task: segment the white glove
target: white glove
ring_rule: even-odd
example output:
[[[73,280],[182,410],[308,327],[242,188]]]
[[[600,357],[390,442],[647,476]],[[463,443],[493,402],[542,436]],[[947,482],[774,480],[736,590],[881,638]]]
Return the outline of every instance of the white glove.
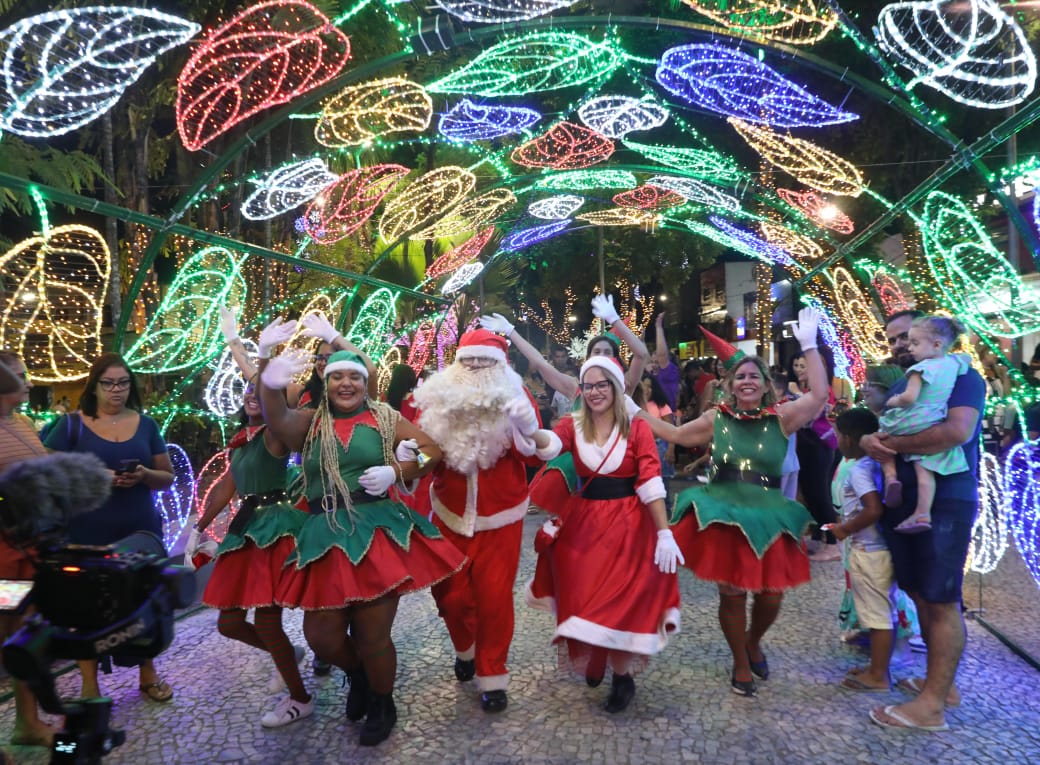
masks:
[[[369,467],[358,479],[360,486],[365,489],[366,493],[375,496],[383,495],[397,480],[396,473],[393,467],[384,465]]]
[[[625,406],[627,415],[631,419],[637,415],[642,409],[632,398],[632,397],[626,394],[625,397]]]
[[[524,396],[518,396],[505,405],[504,410],[516,431],[522,436],[531,437],[539,428],[537,415],[529,400]]]
[[[662,529],[657,532],[657,540],[654,559],[654,563],[659,567],[660,572],[670,574],[675,573],[677,569],[677,563],[684,565],[685,561],[670,529]]]
[[[490,316],[483,316],[479,317],[479,322],[482,328],[495,333],[508,337],[514,330],[514,325],[509,322],[505,317],[498,313],[494,313]]]
[[[275,390],[284,390],[293,380],[297,376],[305,372],[312,367],[311,356],[302,349],[292,348],[282,354],[270,360],[265,368],[261,373],[261,380],[266,387]]]
[[[614,306],[612,295],[597,295],[591,300],[591,305],[594,316],[605,321],[608,325],[612,325],[620,318]]]
[[[417,457],[418,445],[416,439],[403,439],[398,444],[395,451],[395,457],[399,463],[410,462],[417,462]]]
[[[225,306],[219,306],[220,320],[220,328],[225,340],[229,344],[239,338],[235,314]]]
[[[555,517],[551,517],[543,523],[542,531],[547,534],[550,538],[555,539],[559,532],[561,527],[559,519]]]
[[[183,564],[190,569],[194,570],[195,567],[192,559],[198,548],[200,542],[201,532],[197,529],[193,527],[190,531],[186,541],[183,557]]]
[[[258,357],[262,359],[270,358],[275,348],[288,341],[296,330],[297,322],[294,320],[284,323],[282,317],[277,317],[262,330],[258,338]]]
[[[799,342],[802,351],[807,351],[817,348],[817,331],[820,314],[815,308],[804,308],[799,312],[798,323],[792,327],[792,333]]]
[[[310,337],[316,337],[331,345],[341,335],[321,311],[306,314],[300,322],[303,327],[301,334]]]

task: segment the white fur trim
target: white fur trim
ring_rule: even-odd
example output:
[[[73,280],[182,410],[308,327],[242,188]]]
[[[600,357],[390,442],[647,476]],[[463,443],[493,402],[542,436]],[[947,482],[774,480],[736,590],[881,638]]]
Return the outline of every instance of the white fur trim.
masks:
[[[461,516],[448,509],[431,490],[431,498],[434,513],[442,520],[449,529],[463,536],[471,537],[477,532],[500,528],[522,520],[526,515],[529,503],[527,498],[517,505],[489,516],[478,516],[475,511],[470,515],[468,508],[465,514]]]
[[[455,359],[476,358],[491,358],[503,364],[507,364],[507,354],[498,348],[488,345],[473,345],[471,346],[460,346],[456,351]]]
[[[524,456],[530,456],[536,453],[537,447],[536,443],[532,437],[525,436],[518,431],[514,429],[513,436],[513,443],[518,452]]]
[[[662,478],[659,476],[654,476],[641,485],[636,487],[636,492],[640,500],[645,504],[649,504],[652,500],[665,498],[667,494]]]
[[[616,425],[605,443],[601,446],[586,440],[579,421],[575,419],[574,424],[575,436],[574,440],[578,457],[591,470],[596,470],[603,475],[611,474],[619,468],[626,453],[627,445],[627,439],[619,437],[615,446],[614,442],[619,433]],[[604,463],[604,459],[613,445],[613,449]]]
[[[476,680],[478,688],[481,692],[485,692],[495,690],[507,690],[509,683],[509,673],[493,676],[483,676],[477,675]]]
[[[665,648],[668,642],[669,634],[678,632],[680,624],[680,613],[678,609],[670,608],[665,612],[657,633],[635,633],[612,629],[578,617],[571,617],[557,626],[553,638],[569,638],[610,649],[645,655],[656,654]]]
[[[473,660],[475,656],[475,642],[467,649],[463,651],[456,651],[456,654],[459,659],[465,661]]]
[[[548,596],[541,598],[535,596],[532,589],[533,578],[525,584],[524,591],[524,597],[526,605],[537,610],[549,612],[555,614],[556,608],[555,598]]]
[[[550,430],[542,430],[549,436],[549,443],[546,447],[535,450],[535,456],[542,461],[548,461],[559,455],[562,450],[562,441],[556,433]]]
[[[579,377],[579,382],[582,381],[587,371],[594,367],[598,367],[602,369],[616,381],[621,391],[625,390],[624,372],[621,367],[612,356],[592,356],[581,366]]]
[[[369,374],[367,368],[362,364],[350,361],[343,360],[327,364],[324,374],[326,378],[333,372],[338,371],[357,371],[367,380]]]

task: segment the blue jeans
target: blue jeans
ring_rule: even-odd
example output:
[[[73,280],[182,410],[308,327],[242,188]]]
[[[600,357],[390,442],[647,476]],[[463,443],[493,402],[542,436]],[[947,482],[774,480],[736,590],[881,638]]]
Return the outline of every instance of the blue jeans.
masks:
[[[667,479],[675,476],[675,470],[674,465],[667,462],[665,456],[669,443],[661,439],[655,439],[661,464],[662,474],[662,478]]]

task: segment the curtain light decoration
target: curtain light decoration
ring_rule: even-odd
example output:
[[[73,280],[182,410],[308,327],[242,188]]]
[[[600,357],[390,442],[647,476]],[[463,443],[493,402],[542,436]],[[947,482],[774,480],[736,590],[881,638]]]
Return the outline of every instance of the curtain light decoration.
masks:
[[[365,301],[345,338],[371,358],[381,357],[388,345],[386,339],[392,328],[397,316],[396,306],[397,294],[386,288],[378,288]]]
[[[745,121],[785,128],[843,123],[858,119],[858,115],[837,109],[786,78],[759,60],[736,49],[712,44],[692,44],[672,48],[663,53],[655,76],[661,86],[677,97],[696,107]]]
[[[174,480],[173,484],[164,490],[152,492],[153,502],[162,521],[163,542],[166,549],[171,550],[183,531],[192,510],[192,501],[194,493],[195,479],[191,461],[184,449],[174,443],[167,443],[167,450],[173,468]]]
[[[800,268],[787,252],[757,236],[751,232],[736,226],[727,220],[717,215],[709,215],[708,220],[719,231],[725,235],[725,239],[721,241],[736,250],[768,264],[778,264],[795,271]],[[712,237],[719,241],[718,237]]]
[[[510,156],[513,162],[522,166],[548,168],[559,170],[575,170],[584,169],[608,159],[613,153],[615,148],[612,140],[594,130],[573,123],[563,122],[554,126],[542,136],[537,138],[514,149]]]
[[[625,147],[642,155],[651,160],[700,179],[731,186],[743,179],[746,175],[732,158],[715,151],[668,146],[654,146],[625,141]]]
[[[202,29],[199,25],[173,16],[142,8],[118,7],[87,7],[40,14],[22,20],[0,32],[0,66],[4,83],[0,90],[0,129],[28,137],[47,137],[63,134],[84,126],[111,109],[122,95],[161,54],[187,42]]]
[[[34,189],[33,196],[41,214],[41,234],[22,241],[0,257],[0,273],[3,277],[2,315],[0,319],[0,347],[13,350],[24,360],[31,380],[36,383],[53,383],[85,378],[90,365],[102,349],[101,331],[103,307],[109,283],[111,257],[103,236],[94,229],[78,225],[64,225],[51,229],[42,198]]]
[[[479,262],[471,262],[460,267],[445,283],[441,289],[441,293],[445,295],[452,295],[462,290],[482,273],[484,269],[484,265]]]
[[[782,199],[802,212],[812,221],[818,225],[846,235],[854,233],[854,223],[849,217],[834,205],[812,191],[801,192],[777,187],[776,192]]]
[[[598,169],[579,171],[572,171],[548,174],[539,179],[534,185],[534,189],[545,190],[586,191],[602,189],[630,189],[639,185],[635,176],[630,172],[622,170]]]
[[[433,112],[432,100],[422,86],[399,77],[392,77],[348,87],[323,104],[322,111],[314,130],[315,139],[322,145],[333,148],[360,145],[379,137],[398,132],[422,132],[429,126]]]
[[[664,189],[648,183],[631,190],[614,195],[612,199],[615,204],[622,207],[631,207],[654,211],[664,210],[684,204],[686,199],[674,191]]]
[[[251,220],[263,220],[275,217],[309,201],[323,189],[339,178],[328,170],[323,160],[313,158],[308,160],[290,162],[253,181],[257,188],[245,201],[242,206],[242,215]]]
[[[579,117],[585,125],[601,134],[613,139],[623,139],[629,132],[644,131],[663,125],[669,117],[669,112],[665,107],[646,99],[639,99],[623,96],[601,96],[588,101],[578,109]]]
[[[176,108],[177,128],[184,146],[191,151],[196,151],[247,118],[272,106],[284,103],[331,80],[342,70],[351,54],[348,38],[313,6],[301,0],[271,0],[248,8],[217,29],[208,32],[179,75]]]
[[[855,197],[862,193],[863,179],[857,168],[846,160],[808,141],[790,136],[782,136],[765,127],[754,126],[732,117],[727,120],[741,136],[765,161],[786,172],[804,184],[822,192]]]
[[[546,32],[510,39],[497,44],[458,70],[427,86],[428,92],[471,94],[485,97],[526,96],[536,93],[572,87],[603,80],[623,62],[625,52],[608,41],[598,42],[580,35],[556,32]]]
[[[377,370],[377,387],[380,393],[385,394],[389,386],[394,367],[403,362],[399,348],[395,346],[390,346],[376,364]]]
[[[738,200],[714,187],[695,179],[664,175],[652,176],[646,184],[670,191],[679,195],[689,202],[700,205],[710,209],[723,209],[735,212],[741,208]]]
[[[431,239],[451,237],[474,230],[492,222],[515,204],[517,200],[514,194],[507,189],[499,188],[490,190],[472,199],[463,201],[430,226],[409,236],[413,240]]]
[[[960,3],[935,0],[929,2],[902,2],[890,4],[882,9],[874,33],[879,45],[889,58],[911,71],[914,77],[904,85],[907,91],[919,84],[924,84],[965,105],[987,109],[1001,109],[1023,102],[1035,88],[1037,70],[1036,60],[1024,30],[992,0],[968,0]]]
[[[654,212],[628,207],[620,208],[620,207],[586,213],[576,216],[577,220],[583,220],[594,226],[639,226],[647,230],[651,230],[661,223],[661,217]]]
[[[445,210],[463,201],[476,185],[476,177],[469,171],[457,166],[446,166],[426,173],[406,188],[397,196],[387,203],[379,223],[380,236],[387,242],[392,242],[407,233],[430,223]]]
[[[209,500],[210,494],[230,471],[230,452],[226,449],[222,449],[209,458],[200,470],[194,486],[194,502],[197,516],[202,515]],[[220,512],[207,527],[203,534],[219,544],[224,538],[233,513],[237,511],[239,499],[236,494],[228,506],[229,512]]]
[[[541,115],[535,110],[526,108],[475,104],[468,99],[463,99],[441,117],[438,128],[439,132],[450,141],[465,142],[490,140],[521,132],[541,121]]]
[[[246,258],[219,246],[205,248],[189,258],[181,267],[167,291],[159,308],[139,338],[125,354],[126,361],[139,373],[158,374],[177,371],[200,365],[213,355],[223,342],[220,330],[219,307],[223,305],[246,305],[247,287],[240,269]]]
[[[442,255],[426,269],[425,278],[429,280],[442,276],[453,271],[477,257],[494,235],[496,230],[494,226],[489,226],[470,238],[465,242]]]
[[[883,326],[873,310],[872,302],[852,273],[842,265],[826,273],[833,297],[833,302],[841,324],[849,333],[863,356],[874,363],[880,363],[889,357],[889,349]]]
[[[1003,489],[1004,481],[1001,465],[995,456],[984,450],[980,450],[979,475],[979,511],[973,529],[971,549],[968,559],[969,569],[984,575],[995,570],[1006,551],[1009,543],[1008,537],[1007,514],[1004,506],[1006,501]]]
[[[401,179],[410,172],[408,168],[399,165],[383,164],[368,167],[346,173],[314,198],[302,219],[303,231],[317,243],[323,245],[331,244],[352,234],[372,216],[376,208]]]
[[[434,6],[466,22],[492,24],[526,20],[549,14],[556,10],[564,8],[574,4],[575,0],[435,0]]]
[[[527,209],[527,213],[534,217],[546,220],[561,220],[569,217],[584,205],[584,198],[572,195],[559,195],[532,202]]]
[[[814,0],[680,0],[699,13],[708,17],[725,28],[793,45],[810,45],[824,38],[837,25],[838,17],[825,3]]]
[[[567,345],[571,332],[571,327],[567,317],[572,316],[577,298],[573,291],[570,287],[565,287],[563,294],[563,310],[557,315],[549,301],[543,298],[538,308],[533,308],[521,302],[517,317],[521,321],[533,323],[547,335],[559,343]],[[581,358],[584,362],[584,347]]]
[[[921,223],[922,243],[926,259],[936,281],[954,313],[981,334],[1013,338],[1040,330],[1040,291],[1026,284],[1017,270],[994,244],[984,226],[960,199],[940,191],[933,191],[927,196]]]
[[[526,248],[556,236],[564,232],[572,222],[569,218],[560,221],[512,232],[501,241],[499,249],[509,252],[519,251]]]
[[[240,410],[244,402],[246,382],[230,350],[226,348],[219,357],[215,370],[205,388],[203,399],[208,410],[221,417],[231,417]],[[258,349],[254,341],[242,339],[250,359],[257,358]]]
[[[1023,441],[1014,445],[1006,456],[1004,466],[1004,507],[1014,541],[1036,584],[1040,587],[1040,446]]]
[[[809,268],[823,257],[824,253],[823,248],[813,240],[786,227],[769,221],[759,221],[759,227],[765,239],[770,243],[786,251],[804,268]]]

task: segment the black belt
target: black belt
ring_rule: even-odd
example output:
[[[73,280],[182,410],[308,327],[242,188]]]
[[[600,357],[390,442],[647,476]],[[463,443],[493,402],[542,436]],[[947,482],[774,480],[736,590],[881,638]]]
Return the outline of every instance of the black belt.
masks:
[[[601,500],[617,499],[636,495],[635,482],[635,477],[621,478],[595,475],[582,488],[580,494],[584,499]]]
[[[288,501],[286,490],[275,490],[262,494],[250,494],[242,496],[239,509],[228,527],[229,532],[241,536],[250,522],[258,508],[268,505]]]
[[[732,482],[756,484],[765,488],[781,489],[781,478],[750,470],[743,470],[726,465],[714,467],[712,474],[712,482]]]
[[[361,489],[356,489],[350,493],[350,500],[353,505],[357,505],[375,502],[387,499],[388,494],[376,495],[372,495]],[[326,512],[326,506],[322,498],[307,501],[308,511],[312,514],[320,514]],[[337,509],[346,508],[338,494],[333,497],[328,498],[335,501],[328,504],[331,509]]]

